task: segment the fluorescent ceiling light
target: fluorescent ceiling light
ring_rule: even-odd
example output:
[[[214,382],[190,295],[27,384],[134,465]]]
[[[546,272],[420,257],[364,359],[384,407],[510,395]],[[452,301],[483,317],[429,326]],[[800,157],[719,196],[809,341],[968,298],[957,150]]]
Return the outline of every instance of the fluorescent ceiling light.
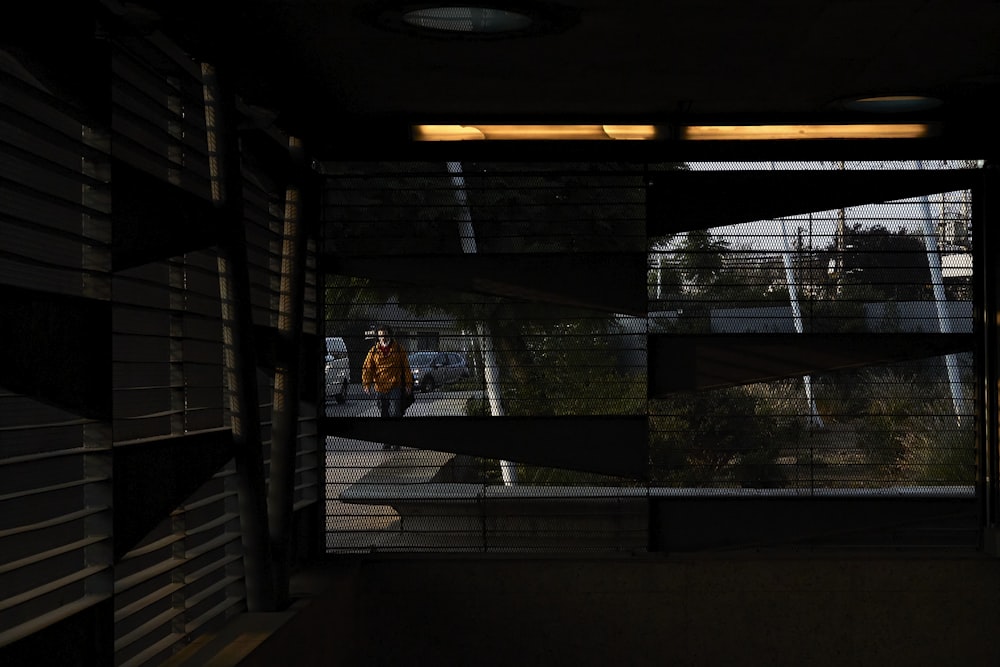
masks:
[[[934,135],[934,126],[924,123],[912,123],[900,124],[883,123],[877,124],[787,125],[734,125],[730,126],[710,125],[684,126],[680,131],[680,138],[687,140],[790,140],[829,139],[900,139],[925,138]]]
[[[506,140],[574,140],[579,141],[602,140],[647,140],[659,138],[659,129],[652,125],[418,125],[413,128],[413,138],[418,141]]]
[[[667,138],[671,136],[666,126],[646,125],[419,125],[413,127],[413,139],[417,141],[515,140],[536,141],[654,140]],[[867,124],[842,124],[820,125],[816,124],[756,125],[691,125],[678,128],[678,138],[684,140],[728,140],[732,141],[765,140],[868,139],[910,139],[934,136],[937,132],[937,125],[922,123],[871,123]]]

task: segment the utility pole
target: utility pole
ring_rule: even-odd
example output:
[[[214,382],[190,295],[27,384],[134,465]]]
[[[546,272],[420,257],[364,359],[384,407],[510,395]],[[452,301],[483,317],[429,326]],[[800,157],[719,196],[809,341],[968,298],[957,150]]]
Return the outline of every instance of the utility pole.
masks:
[[[483,366],[486,402],[490,409],[491,416],[504,416],[504,411],[499,389],[499,367],[496,361],[491,334],[486,325],[480,321],[477,325],[483,357]],[[447,166],[455,191],[455,197],[459,207],[459,232],[463,253],[474,254],[478,252],[475,233],[467,198],[466,185],[461,162],[448,162]],[[517,483],[516,463],[500,460],[501,475],[505,485],[513,485]]]
[[[842,282],[845,264],[844,259],[844,254],[846,250],[846,213],[844,208],[840,207],[838,211],[837,226],[837,230],[835,240],[835,251],[834,255],[835,267],[835,279],[836,291],[839,295],[842,286]],[[840,160],[837,164],[840,171],[845,170],[845,162]]]

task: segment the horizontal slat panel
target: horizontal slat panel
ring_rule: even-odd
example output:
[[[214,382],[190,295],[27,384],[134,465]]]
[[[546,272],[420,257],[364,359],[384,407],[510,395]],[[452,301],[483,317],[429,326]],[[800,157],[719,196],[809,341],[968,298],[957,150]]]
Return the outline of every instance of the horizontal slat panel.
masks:
[[[189,621],[185,627],[186,632],[194,632],[211,625],[216,625],[223,619],[228,617],[234,614],[244,612],[246,604],[242,596],[230,596],[211,607],[201,609],[199,614]]]
[[[144,568],[126,577],[116,577],[115,586],[115,590],[116,594],[122,591],[127,590],[141,583],[155,578],[162,574],[172,571],[182,566],[186,561],[181,558],[170,558],[153,565]]]
[[[24,137],[30,137],[32,144],[38,142],[59,145],[76,145],[80,143],[80,130],[81,124],[77,115],[77,111],[54,95],[33,84],[32,79],[21,79],[14,76],[6,67],[0,73],[0,85],[5,93],[0,99],[0,106],[17,111],[19,119],[18,127],[25,131]],[[82,147],[79,154],[88,155]]]
[[[116,333],[122,336],[124,341],[129,337],[164,337],[169,333],[170,317],[171,313],[166,310],[164,301],[150,303],[149,306],[159,305],[159,308],[153,307],[144,307],[145,303],[134,306],[125,305],[119,300],[113,312],[113,328]],[[156,299],[161,299],[160,294],[150,297]],[[138,296],[136,301],[141,301],[142,297]],[[124,295],[116,294],[116,297]]]
[[[136,390],[170,386],[171,369],[169,364],[162,361],[145,362],[136,360],[125,362],[118,362],[113,365],[113,374],[116,395]],[[156,356],[149,353],[149,357]],[[138,352],[134,353],[138,358]]]
[[[7,626],[5,630],[0,630],[0,646],[4,646],[17,640],[28,636],[94,606],[100,602],[108,598],[111,594],[89,594],[84,596],[55,605],[49,612],[32,616],[27,614],[21,615]]]
[[[100,190],[106,187],[105,182],[81,171],[79,163],[79,151],[73,151],[78,145],[49,146],[41,145],[30,146],[29,142],[19,147],[16,137],[8,137],[10,129],[0,123],[0,147],[5,148],[0,155],[0,181],[5,184],[5,195],[17,194],[23,197],[29,197],[79,210],[83,205],[81,198],[81,187]],[[105,157],[95,151],[87,151],[97,158]],[[46,218],[34,218],[45,225]],[[69,226],[65,232],[79,232]],[[5,200],[4,211],[9,201]],[[71,159],[75,154],[76,160]]]
[[[142,640],[146,640],[150,634],[155,631],[164,631],[164,629],[170,627],[170,622],[182,614],[182,610],[177,609],[170,607],[165,610],[136,629],[128,633],[117,635],[114,645],[116,652],[122,651],[134,643]]]
[[[324,257],[324,266],[328,271],[343,275],[471,292],[570,307],[589,308],[617,313],[645,314],[647,306],[646,255],[637,253],[570,253],[560,254],[536,252],[519,255],[511,253],[440,255],[425,255],[358,256],[352,255]]]
[[[219,427],[225,423],[226,414],[220,407],[219,409],[197,410],[191,410],[190,408],[186,414],[187,427],[192,431],[203,430],[208,430]]]
[[[920,170],[912,167],[906,170],[828,170],[820,180],[807,170],[769,169],[765,167],[757,170],[723,171],[678,170],[652,174],[649,195],[650,220],[654,222],[650,230],[650,236],[778,218],[931,194],[970,187],[979,170],[962,169]],[[722,191],[726,196],[715,196]]]
[[[174,602],[163,594],[183,593],[181,579],[177,570],[182,560],[173,560],[171,553],[175,547],[171,546],[158,552],[152,552],[124,559],[116,569],[115,594],[114,604],[116,612],[124,608],[132,608],[132,613],[123,620],[127,625],[133,627],[144,622],[149,617],[156,614],[162,605],[172,606]],[[138,573],[150,569],[155,570],[155,576],[139,578]],[[162,564],[175,562],[176,567],[163,569]],[[129,631],[129,627],[123,627],[122,631]]]
[[[218,245],[223,224],[222,213],[208,201],[194,196],[177,185],[157,178],[135,168],[115,162],[116,202],[114,220],[115,244],[113,262],[115,271],[133,273],[137,267],[154,262],[164,263],[168,258],[179,258],[183,253],[201,250]],[[148,207],[149,200],[159,202],[155,208]],[[180,285],[175,283],[174,288],[179,289]]]
[[[23,523],[11,528],[0,531],[0,539],[17,536],[29,531],[43,531],[50,528],[66,527],[65,532],[76,536],[79,521],[88,517],[109,511],[111,506],[93,506],[73,512],[67,512],[59,514],[50,518],[32,523]],[[15,553],[13,546],[7,554]]]
[[[120,562],[122,564],[127,564],[130,560],[143,557],[143,556],[163,550],[168,550],[175,544],[183,540],[183,536],[174,532],[170,532],[156,539],[156,533],[150,533],[144,541],[138,546],[129,551]]]
[[[87,478],[59,485],[26,489],[20,493],[0,497],[0,506],[3,510],[0,514],[0,531],[11,531],[43,524],[55,517],[80,511],[86,506],[84,497],[87,490],[86,485],[106,481],[99,478]]]
[[[232,512],[221,513],[218,505],[212,504],[202,517],[198,516],[192,506],[186,505],[185,520],[194,524],[186,532],[189,537],[198,537],[208,533],[225,533],[230,527],[239,526],[240,514]],[[223,502],[230,496],[222,497]]]
[[[76,420],[65,423],[45,423],[40,420],[33,425],[4,428],[0,429],[4,442],[4,458],[0,458],[0,463],[25,457],[29,459],[33,457],[59,456],[67,453],[82,454],[82,450],[77,448],[82,439],[85,425],[96,423],[89,420]]]
[[[221,594],[229,599],[225,596],[227,589],[241,582],[241,577],[231,576],[219,579],[209,586],[194,594],[187,596],[185,602],[189,608],[194,608],[201,604],[213,596]],[[231,562],[235,562],[238,558],[233,558]]]
[[[188,580],[196,579],[208,572],[217,568],[219,564],[215,562],[207,562],[203,565],[199,565],[196,559],[201,558],[219,548],[233,544],[238,543],[242,536],[238,533],[231,533],[227,532],[219,535],[193,548],[188,549],[186,554],[190,562],[194,562],[200,568],[193,571],[188,571]]]
[[[116,419],[142,419],[184,412],[182,408],[170,408],[171,385],[156,387],[125,388],[115,392]],[[156,378],[148,378],[152,381]]]
[[[82,568],[73,568],[65,566],[57,567],[52,562],[45,565],[50,569],[47,576],[37,577],[31,577],[45,583],[38,585],[25,584],[23,580],[18,588],[28,589],[18,593],[10,593],[4,598],[0,600],[0,613],[13,608],[24,605],[30,601],[42,597],[59,590],[84,581],[92,576],[109,569],[105,566],[93,566]],[[63,572],[67,574],[58,575]]]
[[[646,417],[566,417],[553,418],[475,417],[456,419],[449,417],[426,417],[407,419],[371,419],[329,420],[324,425],[326,433],[340,437],[466,454],[613,475],[641,478],[646,474],[648,463],[648,426]]]
[[[24,460],[6,465],[0,466],[0,488],[3,492],[0,496],[0,502],[25,496],[42,494],[57,490],[74,487],[107,479],[99,476],[85,477],[83,456],[73,457],[56,456],[39,459]]]
[[[126,620],[150,606],[162,601],[167,600],[175,593],[182,589],[182,584],[178,583],[172,585],[159,587],[152,593],[149,596],[140,598],[129,604],[118,607],[114,614],[114,619],[116,623]]]
[[[119,653],[115,655],[119,667],[138,667],[163,661],[171,655],[175,646],[184,646],[189,635],[180,633],[171,633],[164,636],[157,641],[151,643],[147,646],[132,647],[142,649],[132,653],[127,654]]]
[[[735,339],[713,335],[705,336],[663,335],[650,338],[650,392],[652,396],[662,396],[672,392],[708,389],[825,372],[844,368],[868,366],[879,363],[934,357],[944,354],[971,351],[973,344],[971,336],[956,334],[817,334],[801,335],[793,334],[744,334]]]
[[[78,551],[88,546],[111,540],[109,534],[102,535],[96,534],[74,542],[62,543],[55,547],[40,551],[37,550],[29,556],[14,561],[0,562],[0,575],[19,570],[23,571],[30,567],[61,556]]]

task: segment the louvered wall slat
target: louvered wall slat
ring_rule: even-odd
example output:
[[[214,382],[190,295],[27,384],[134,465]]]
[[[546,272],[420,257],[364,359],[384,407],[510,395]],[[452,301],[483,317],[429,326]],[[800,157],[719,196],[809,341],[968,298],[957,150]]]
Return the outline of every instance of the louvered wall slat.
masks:
[[[111,531],[110,472],[105,460],[112,442],[94,435],[106,431],[107,424],[75,413],[68,407],[51,404],[44,395],[15,394],[0,381],[0,515],[0,598],[0,645],[7,644],[111,596]],[[64,104],[8,60],[0,62],[0,239],[0,292],[24,287],[22,303],[32,299],[37,313],[52,309],[52,295],[82,296],[81,313],[92,303],[95,330],[110,331],[110,322],[102,319],[109,280],[108,244],[110,221],[106,196],[97,195],[107,184],[90,174],[105,172],[109,158],[106,145],[89,133],[81,120],[86,114]],[[0,325],[4,329],[5,353],[29,360],[43,354],[59,354],[66,342],[45,328],[29,331],[8,317]],[[85,379],[86,391],[107,396],[112,389],[99,378]],[[22,372],[8,365],[5,377],[25,388],[35,386],[9,374]]]
[[[133,437],[150,437],[167,428],[173,434],[212,429],[228,424],[228,391],[224,385],[218,263],[214,248],[205,248],[179,257],[121,272],[122,311],[123,337],[115,354],[123,366],[136,368],[136,383],[115,400],[121,404],[117,428]],[[202,631],[243,608],[242,551],[233,470],[230,466],[174,512],[169,531],[178,538],[168,549],[145,552],[144,542],[126,556],[123,564],[136,557],[146,570],[159,552],[183,572],[184,586],[168,598],[182,613],[175,615],[163,607],[169,600],[144,583],[142,597],[124,596],[130,609],[138,610],[142,600],[149,598],[151,619],[133,627],[122,617],[120,631],[130,638],[118,655],[123,664],[158,660],[176,649],[186,633]],[[164,81],[125,81],[116,98],[120,103],[121,124],[114,129],[125,138],[123,159],[189,192],[209,196],[206,152],[200,83],[190,79],[201,70],[171,67],[177,56],[152,58],[171,74]],[[265,174],[245,173],[243,198],[253,320],[259,326],[272,329],[277,323],[281,259],[281,220],[284,192]],[[149,53],[129,43],[131,57],[115,72],[124,79],[165,73],[149,65]],[[273,377],[265,366],[258,375],[263,444],[269,445]],[[295,491],[299,508],[318,498],[315,454],[306,454],[301,487]],[[303,423],[312,420],[298,440],[300,450],[316,452],[315,408],[303,410]],[[154,160],[146,161],[149,150],[157,154]],[[315,315],[309,325],[315,331]]]
[[[0,237],[0,289],[10,289],[26,311],[34,294],[62,296],[41,301],[44,313],[54,318],[69,296],[75,316],[86,317],[86,303],[103,304],[87,320],[89,340],[100,340],[96,365],[111,369],[106,376],[90,377],[91,366],[73,365],[92,393],[107,396],[107,401],[86,401],[87,414],[0,386],[0,590],[9,591],[0,607],[0,646],[113,596],[116,665],[157,665],[192,639],[246,609],[241,525],[234,462],[228,462],[162,520],[116,505],[133,502],[123,461],[154,460],[188,437],[206,435],[224,458],[227,443],[215,437],[230,421],[224,364],[216,217],[212,190],[200,64],[157,33],[145,36],[110,34],[93,47],[108,58],[109,91],[110,113],[107,127],[84,127],[77,112],[39,85],[22,67],[0,67]],[[243,195],[253,322],[262,329],[265,353],[278,319],[285,183],[237,158],[245,166]],[[318,498],[316,406],[302,403],[293,506],[306,511]],[[258,375],[263,444],[270,445],[274,355],[263,354]],[[305,333],[317,333],[315,242],[309,244]],[[188,237],[166,252],[158,245],[183,232]],[[116,528],[129,536],[112,571],[112,554],[120,554]],[[35,340],[18,341],[25,353],[36,353]],[[130,187],[114,191],[116,170]],[[110,452],[122,447],[117,470]],[[210,475],[217,461],[212,457],[202,472]],[[146,214],[157,229],[142,230]],[[17,387],[30,386],[32,377],[23,377]],[[103,107],[86,117],[99,120]],[[182,217],[174,230],[169,216]],[[152,497],[167,492],[150,487]]]
[[[120,441],[186,434],[223,427],[228,419],[224,383],[218,267],[213,247],[122,271],[116,275],[116,336],[114,350],[116,368],[115,437]],[[240,560],[240,521],[235,509],[235,486],[231,463],[125,555],[119,565],[116,601],[116,661],[120,664],[156,664],[184,645],[192,616],[209,628],[245,607],[241,570],[233,563]],[[115,51],[114,131],[120,142],[114,156],[188,193],[210,199],[207,153],[200,70],[178,65],[184,60],[168,47],[161,51],[149,42],[122,42]],[[212,599],[213,613],[191,610],[202,604],[206,588],[219,592]],[[215,548],[205,551],[200,546],[206,534],[221,540]]]

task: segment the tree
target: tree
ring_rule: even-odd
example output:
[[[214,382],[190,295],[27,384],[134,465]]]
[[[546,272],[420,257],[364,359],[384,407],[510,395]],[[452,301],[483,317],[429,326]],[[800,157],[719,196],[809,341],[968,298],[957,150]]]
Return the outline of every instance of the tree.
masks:
[[[786,476],[776,460],[781,451],[801,430],[801,424],[794,412],[781,402],[762,400],[756,393],[769,386],[782,387],[795,384],[795,380],[785,380],[766,385],[752,385],[699,392],[677,394],[665,399],[654,401],[650,407],[651,455],[654,482],[665,486],[721,487],[735,485],[750,487],[784,486]]]
[[[866,229],[859,223],[846,228],[843,261],[844,272],[841,283],[844,297],[871,300],[920,300],[928,298],[928,288],[930,281],[929,266],[924,245],[921,238],[900,227],[896,232],[891,232],[880,224]],[[833,252],[836,244],[831,244],[828,250]]]
[[[729,249],[729,244],[726,240],[713,236],[709,230],[693,230],[686,233],[684,239],[679,246],[678,251],[681,256],[681,265],[682,275],[692,291],[698,293],[705,293],[716,281],[724,263],[724,257]]]

